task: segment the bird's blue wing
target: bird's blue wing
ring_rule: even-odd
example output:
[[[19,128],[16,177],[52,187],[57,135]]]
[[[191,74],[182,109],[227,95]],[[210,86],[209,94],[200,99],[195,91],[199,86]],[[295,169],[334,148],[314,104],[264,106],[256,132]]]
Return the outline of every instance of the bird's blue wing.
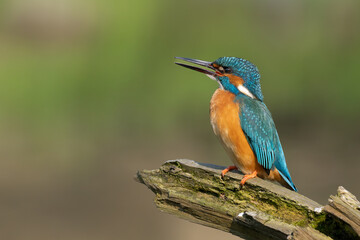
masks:
[[[235,100],[240,106],[240,122],[243,130],[248,139],[248,141],[257,158],[259,164],[267,170],[273,169],[275,166],[285,181],[297,192],[296,188],[292,182],[289,172],[286,165],[285,158],[278,134],[274,123],[271,114],[263,102],[251,99],[245,96],[238,96]]]
[[[257,158],[260,165],[261,165],[266,169],[272,169],[274,164],[276,155],[278,150],[276,145],[278,141],[275,126],[270,113],[266,107],[262,102],[250,99],[246,97],[238,97],[239,102],[241,111],[240,114],[241,126],[244,132],[248,139],[249,143]]]

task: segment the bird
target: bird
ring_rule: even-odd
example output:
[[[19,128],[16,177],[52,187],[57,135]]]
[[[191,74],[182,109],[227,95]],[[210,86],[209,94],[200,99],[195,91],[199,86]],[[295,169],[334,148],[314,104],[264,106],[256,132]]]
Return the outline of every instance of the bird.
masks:
[[[288,189],[298,192],[291,178],[286,162],[284,153],[274,121],[270,112],[265,104],[260,83],[260,74],[258,68],[249,61],[241,58],[233,57],[221,57],[212,62],[195,59],[179,57],[174,57],[179,60],[174,63],[177,65],[200,72],[212,79],[218,82],[219,86],[212,96],[210,103],[210,120],[214,133],[219,139],[234,164],[224,169],[221,173],[222,178],[229,171],[236,169],[240,170],[244,175],[240,183],[241,189],[247,180],[257,177],[277,182]]]

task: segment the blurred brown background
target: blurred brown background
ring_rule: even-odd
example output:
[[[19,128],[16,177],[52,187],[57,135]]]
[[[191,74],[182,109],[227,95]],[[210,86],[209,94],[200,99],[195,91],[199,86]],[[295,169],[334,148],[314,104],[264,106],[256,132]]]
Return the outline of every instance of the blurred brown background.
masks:
[[[137,170],[158,168],[165,160],[182,158],[228,166],[230,161],[212,132],[208,117],[209,100],[218,85],[204,76],[176,66],[173,57],[180,56],[212,61],[222,56],[235,56],[248,59],[257,65],[262,75],[262,87],[266,103],[274,116],[293,180],[301,193],[321,203],[326,203],[329,195],[335,193],[337,186],[342,185],[359,197],[360,115],[360,1],[257,1],[154,0],[150,1],[106,0],[2,0],[0,4],[0,142],[0,210],[1,214],[0,239],[175,239],[237,239],[232,235],[190,223],[157,211],[152,201],[153,195],[148,189],[132,180]]]

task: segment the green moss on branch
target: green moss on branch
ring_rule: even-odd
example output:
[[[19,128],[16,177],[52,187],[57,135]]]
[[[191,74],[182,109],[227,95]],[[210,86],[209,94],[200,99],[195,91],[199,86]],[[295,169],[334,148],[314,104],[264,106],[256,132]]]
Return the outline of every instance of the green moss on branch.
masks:
[[[223,230],[248,239],[254,237],[264,239],[286,239],[297,230],[301,237],[305,234],[312,234],[316,233],[317,239],[329,239],[325,235],[329,236],[335,239],[356,239],[357,233],[345,223],[327,212],[323,211],[321,205],[297,193],[270,182],[258,178],[249,180],[240,191],[239,182],[242,177],[241,173],[228,173],[224,180],[220,176],[222,167],[205,164],[201,164],[188,160],[167,161],[160,169],[149,171],[145,170],[138,172],[137,179],[148,186],[156,194],[155,203],[161,210],[198,223]],[[344,230],[339,234],[339,228]],[[325,234],[320,234],[317,230]]]

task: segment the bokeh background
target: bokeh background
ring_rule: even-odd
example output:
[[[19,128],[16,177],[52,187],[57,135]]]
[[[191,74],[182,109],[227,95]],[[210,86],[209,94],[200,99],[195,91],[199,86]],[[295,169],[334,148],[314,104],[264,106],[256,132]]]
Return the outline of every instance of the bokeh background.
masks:
[[[184,221],[158,211],[152,202],[153,193],[132,179],[138,169],[156,169],[167,159],[185,158],[221,165],[229,165],[230,161],[212,132],[208,117],[208,104],[217,83],[199,74],[175,65],[173,56],[181,56],[212,61],[222,56],[235,56],[248,59],[257,65],[262,75],[262,87],[266,102],[274,117],[293,179],[301,193],[325,205],[329,195],[336,192],[337,186],[342,185],[359,197],[360,137],[360,1],[300,1],[170,0],[133,1],[125,0],[1,0],[0,5],[0,211],[0,239],[164,239],[237,239],[232,235]]]

